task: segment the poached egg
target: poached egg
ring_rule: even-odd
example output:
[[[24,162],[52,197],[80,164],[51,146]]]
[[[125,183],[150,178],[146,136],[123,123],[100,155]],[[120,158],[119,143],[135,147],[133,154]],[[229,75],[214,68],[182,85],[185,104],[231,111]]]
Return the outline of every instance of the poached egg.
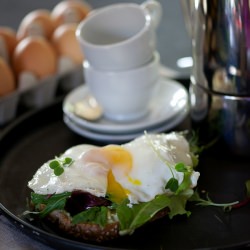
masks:
[[[174,132],[166,134],[149,134],[141,136],[130,142],[120,145],[109,145],[102,147],[84,144],[75,146],[65,151],[58,159],[71,158],[73,161],[71,165],[64,168],[64,172],[57,177],[49,165],[50,161],[43,164],[37,171],[27,185],[36,193],[41,194],[56,194],[68,191],[79,190],[85,191],[99,197],[104,197],[108,196],[111,200],[118,203],[128,197],[130,204],[135,204],[141,202],[146,202],[154,199],[156,195],[166,193],[172,194],[171,190],[165,188],[167,183],[173,177],[178,180],[179,185],[183,181],[184,173],[176,170],[174,166],[178,163],[182,163],[191,168],[190,189],[194,188],[197,184],[199,173],[193,170],[192,154],[188,143],[184,136],[179,133]]]

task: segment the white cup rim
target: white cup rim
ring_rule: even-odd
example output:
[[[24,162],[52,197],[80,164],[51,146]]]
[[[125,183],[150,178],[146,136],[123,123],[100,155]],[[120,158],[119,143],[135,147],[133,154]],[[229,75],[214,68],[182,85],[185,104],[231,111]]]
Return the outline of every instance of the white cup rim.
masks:
[[[103,49],[105,49],[112,46],[113,47],[118,47],[127,43],[127,44],[134,41],[135,40],[139,37],[148,29],[151,24],[151,19],[148,12],[145,11],[140,5],[133,3],[114,3],[116,4],[109,5],[96,10],[92,10],[85,19],[84,19],[79,23],[77,28],[76,31],[76,36],[80,42],[82,42],[90,47]],[[134,35],[125,40],[109,44],[95,44],[88,41],[82,38],[82,35],[81,37],[83,27],[94,18],[95,18],[95,11],[102,13],[108,12],[112,9],[121,9],[125,7],[140,9],[144,14],[145,22],[143,28],[141,29]],[[90,13],[93,12],[93,14]]]
[[[158,65],[160,62],[160,55],[158,51],[154,51],[152,59],[147,63],[143,64],[142,66],[125,70],[105,70],[97,68],[90,64],[88,60],[85,59],[82,64],[84,69],[87,68],[98,73],[103,74],[109,75],[122,74],[122,73],[127,74],[136,72],[145,70],[145,68],[149,68],[155,64],[157,63]]]

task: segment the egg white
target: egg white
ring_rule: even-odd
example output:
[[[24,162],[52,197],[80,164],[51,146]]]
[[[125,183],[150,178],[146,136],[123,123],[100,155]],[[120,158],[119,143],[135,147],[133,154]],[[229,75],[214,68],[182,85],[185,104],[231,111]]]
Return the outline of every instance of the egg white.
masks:
[[[43,164],[38,170],[33,177],[31,181],[29,181],[28,185],[35,193],[42,194],[56,194],[68,191],[69,192],[76,190],[83,190],[91,193],[97,196],[105,196],[106,192],[107,182],[107,171],[97,164],[92,163],[82,164],[82,162],[85,153],[92,149],[97,147],[90,145],[79,145],[69,149],[63,154],[58,158],[61,159],[68,157],[73,159],[73,164],[69,167],[64,168],[64,172],[61,176],[56,176],[52,170],[49,165],[50,161]]]
[[[173,177],[169,167],[173,166],[177,163],[182,162],[188,166],[192,166],[192,161],[189,149],[189,145],[184,137],[176,133],[171,133],[169,134],[160,134],[143,136],[127,144],[122,146],[129,151],[133,158],[133,167],[129,175],[130,179],[122,175],[120,179],[116,174],[116,170],[114,170],[114,174],[118,181],[124,188],[130,190],[129,198],[131,203],[146,202],[151,200],[158,194],[167,193],[165,192],[171,193],[170,190],[165,189],[166,184],[171,177]],[[184,174],[182,172],[178,172],[173,168],[171,168],[172,171],[179,184],[182,182]],[[191,180],[192,183],[191,188],[197,185],[197,180],[199,176],[199,172],[193,172]],[[134,184],[133,180],[137,183],[139,184]]]
[[[166,184],[170,178],[174,177],[178,180],[179,184],[183,181],[184,175],[182,172],[178,172],[174,169],[174,165],[181,162],[188,166],[192,166],[192,160],[188,142],[181,134],[175,132],[167,134],[154,134],[144,135],[130,142],[117,147],[123,152],[128,152],[129,158],[125,157],[122,160],[122,164],[113,160],[109,157],[112,152],[113,148],[104,148],[91,145],[78,145],[67,150],[60,158],[71,157],[74,162],[68,167],[64,168],[64,173],[59,176],[55,176],[49,165],[48,161],[39,168],[28,185],[35,193],[44,194],[60,193],[77,189],[89,192],[94,195],[104,197],[107,195],[108,181],[107,174],[111,171],[117,183],[125,190],[130,203],[146,202],[154,199],[156,195],[164,193],[171,193],[170,190],[165,189]],[[193,171],[191,177],[191,184],[190,189],[196,186],[199,176],[199,172]],[[131,157],[132,163],[129,161]]]

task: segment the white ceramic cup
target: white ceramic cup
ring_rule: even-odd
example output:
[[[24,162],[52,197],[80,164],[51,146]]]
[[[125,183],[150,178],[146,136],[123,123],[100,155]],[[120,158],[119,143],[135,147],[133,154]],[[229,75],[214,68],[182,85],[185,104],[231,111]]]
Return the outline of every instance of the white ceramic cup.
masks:
[[[161,19],[162,12],[162,8],[159,2],[153,0],[149,0],[140,5],[133,3],[128,3],[114,4],[98,9],[93,10],[78,26],[76,33],[78,39],[86,60],[95,68],[103,70],[125,70],[138,67],[148,62],[152,59],[156,44],[155,31]]]
[[[85,80],[91,94],[95,97],[97,101],[102,107],[104,114],[104,116],[111,120],[118,121],[132,121],[141,118],[147,114],[152,95],[160,75],[159,72],[160,57],[158,52],[155,52],[151,61],[141,67],[124,71],[104,71],[96,69],[85,60],[83,64]]]

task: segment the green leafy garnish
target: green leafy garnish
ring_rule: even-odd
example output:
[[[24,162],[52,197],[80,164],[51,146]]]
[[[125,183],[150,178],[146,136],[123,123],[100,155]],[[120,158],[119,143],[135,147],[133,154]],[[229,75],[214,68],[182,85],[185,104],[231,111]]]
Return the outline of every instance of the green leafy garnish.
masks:
[[[164,194],[156,196],[152,201],[132,205],[128,205],[128,201],[126,200],[121,204],[117,206],[116,211],[119,219],[120,225],[120,234],[132,234],[135,229],[141,226],[152,219],[156,213],[167,207],[170,209],[168,214],[170,218],[178,214],[185,214],[189,215],[190,213],[184,209],[187,201],[188,195],[181,195],[175,196],[177,195],[168,196]]]
[[[62,167],[58,167],[54,169],[54,173],[56,176],[60,176],[64,171],[64,168]]]
[[[174,177],[170,178],[165,187],[165,189],[169,189],[176,194],[178,194],[183,191],[184,191],[190,187],[191,185],[191,178],[192,168],[187,166],[183,163],[177,163],[175,166],[176,171],[181,172],[183,172],[183,180],[181,184],[179,186],[178,180],[175,178]]]
[[[211,200],[208,195],[207,193],[206,195],[206,199],[201,198],[197,189],[196,189],[194,193],[190,199],[188,200],[191,201],[192,201],[196,203],[196,205],[205,206],[212,206],[223,207],[224,210],[228,209],[229,210],[235,205],[239,203],[238,201],[233,202],[229,203],[216,203]]]
[[[68,157],[64,158],[61,158],[63,159],[57,158],[53,160],[51,162],[50,160],[49,167],[54,170],[54,174],[57,176],[60,176],[64,171],[64,167],[69,167],[73,162],[72,158]]]
[[[175,166],[175,169],[179,172],[184,172],[188,171],[188,169],[186,165],[184,163],[180,162],[181,163],[177,163]]]
[[[49,165],[51,169],[55,169],[59,167],[60,167],[60,165],[59,161],[55,160],[53,162],[52,160],[49,164]]]
[[[79,213],[72,218],[72,223],[74,224],[88,222],[95,223],[101,226],[102,227],[104,227],[107,223],[108,208],[104,206],[100,206],[102,207],[93,207],[86,210],[80,213]]]
[[[68,165],[72,164],[73,160],[71,159],[73,158],[67,157],[65,158],[64,159],[64,163],[65,167],[66,165],[70,166]]]
[[[178,181],[177,179],[172,177],[172,178],[169,179],[165,187],[165,189],[169,189],[173,192],[176,192],[179,186]]]
[[[191,173],[193,172],[193,168],[192,166],[188,166],[182,162],[180,162],[174,165],[169,162],[165,159],[163,157],[156,146],[152,142],[149,137],[147,137],[148,141],[149,144],[162,162],[164,162],[169,169],[171,173],[172,176],[168,181],[164,189],[168,189],[173,192],[177,194],[189,188],[191,184]],[[178,180],[175,178],[174,171],[181,172],[183,173],[183,180],[181,184],[179,184]],[[194,154],[190,154],[192,155],[192,160],[195,167],[197,163],[198,165],[198,158],[199,157]],[[145,135],[147,136],[147,134],[145,131]]]
[[[34,205],[36,209],[40,210],[39,207],[42,204],[46,205],[45,209],[38,213],[41,218],[43,218],[50,213],[55,210],[60,210],[64,209],[66,202],[67,198],[70,197],[71,193],[72,192],[65,192],[60,194],[46,195],[37,194],[33,192],[31,194],[31,200]]]
[[[156,197],[154,200],[144,203],[136,204],[131,207],[130,207],[125,203],[117,207],[117,213],[120,223],[121,234],[133,233],[134,230],[147,222],[159,211],[169,206],[171,202],[171,199],[165,195],[164,195]]]

